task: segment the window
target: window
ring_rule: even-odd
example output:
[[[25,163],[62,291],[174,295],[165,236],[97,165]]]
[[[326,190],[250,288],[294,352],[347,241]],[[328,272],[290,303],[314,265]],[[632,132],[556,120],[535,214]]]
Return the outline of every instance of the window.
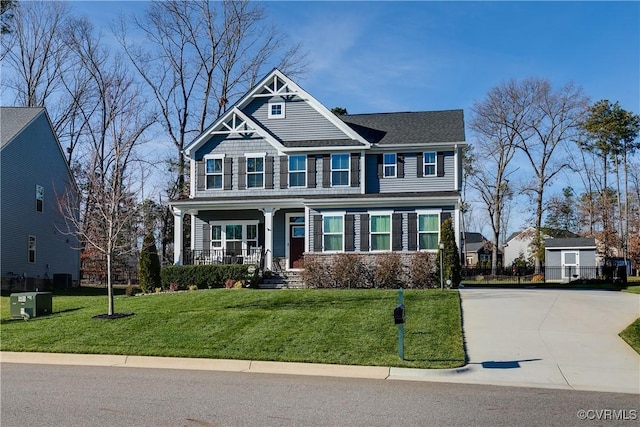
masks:
[[[324,251],[343,251],[343,226],[344,218],[341,216],[323,216],[323,233]]]
[[[29,236],[28,239],[28,262],[31,263],[35,263],[36,259],[36,237],[34,236]]]
[[[221,189],[223,185],[223,158],[209,158],[205,160],[206,162],[206,189]]]
[[[306,187],[306,155],[295,155],[293,156],[289,156],[289,187]]]
[[[391,215],[370,215],[370,247],[372,251],[389,251],[391,248]]]
[[[268,118],[284,118],[285,116],[285,106],[284,102],[280,102],[276,103],[269,103],[268,106]]]
[[[264,188],[264,157],[247,157],[247,188]]]
[[[226,246],[225,244],[226,253],[230,255],[241,255],[242,253],[243,229],[242,225],[226,225],[225,230]]]
[[[439,243],[439,214],[424,214],[418,215],[418,234],[419,250],[437,250]]]
[[[41,185],[36,185],[36,208],[37,212],[43,212],[44,192],[44,187],[40,186]]]
[[[383,155],[383,177],[397,177],[396,168],[397,159],[395,153],[389,153]]]
[[[222,247],[222,226],[220,225],[214,225],[211,227],[212,233],[211,244],[213,249],[221,249]]]
[[[258,246],[258,228],[257,224],[250,224],[246,226],[247,232],[246,234],[247,236],[246,240],[247,248],[254,248]]]
[[[423,154],[424,176],[436,176],[436,152],[425,152]]]
[[[331,154],[331,182],[332,186],[346,186],[350,185],[350,154]]]

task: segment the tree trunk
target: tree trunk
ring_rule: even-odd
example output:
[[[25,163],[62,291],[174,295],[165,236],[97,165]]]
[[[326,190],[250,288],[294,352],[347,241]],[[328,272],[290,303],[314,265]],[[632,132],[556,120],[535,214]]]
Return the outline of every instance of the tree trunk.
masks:
[[[111,316],[114,314],[114,298],[113,294],[112,275],[112,255],[110,251],[106,254],[107,258],[107,277],[108,299],[108,315]]]

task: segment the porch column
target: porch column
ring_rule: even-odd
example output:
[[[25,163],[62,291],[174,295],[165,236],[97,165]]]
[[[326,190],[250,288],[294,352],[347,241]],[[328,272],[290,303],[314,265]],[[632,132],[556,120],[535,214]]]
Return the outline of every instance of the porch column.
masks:
[[[174,207],[173,209],[174,219],[174,265],[182,265],[183,235],[183,213],[181,210]]]
[[[273,215],[277,212],[278,208],[264,208],[260,210],[264,213],[265,223],[265,234],[264,238],[265,244],[265,270],[273,270]]]

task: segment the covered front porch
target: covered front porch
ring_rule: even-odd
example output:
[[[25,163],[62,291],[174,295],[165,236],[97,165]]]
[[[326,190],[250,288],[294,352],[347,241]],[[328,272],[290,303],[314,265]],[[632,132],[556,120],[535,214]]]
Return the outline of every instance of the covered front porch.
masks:
[[[299,269],[304,252],[308,249],[308,235],[307,226],[308,210],[300,203],[294,203],[290,201],[260,206],[254,199],[216,205],[212,204],[204,205],[193,200],[175,202],[172,206],[174,217],[174,263],[180,265],[233,264],[253,264],[266,271]],[[190,233],[184,233],[186,215],[190,216]],[[189,241],[186,245],[185,236],[189,236]]]

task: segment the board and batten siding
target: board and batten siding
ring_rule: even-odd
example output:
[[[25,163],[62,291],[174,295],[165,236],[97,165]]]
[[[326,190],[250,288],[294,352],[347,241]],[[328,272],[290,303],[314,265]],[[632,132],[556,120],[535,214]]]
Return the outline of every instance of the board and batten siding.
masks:
[[[425,191],[450,191],[457,190],[455,187],[455,171],[454,156],[452,151],[444,151],[442,157],[442,176],[418,176],[418,157],[423,153],[396,153],[403,155],[403,177],[391,177],[387,178],[379,176],[379,154],[367,154],[366,159],[366,172],[365,179],[366,185],[365,189],[367,194],[385,193],[395,193]]]
[[[80,261],[77,238],[72,235],[66,235],[61,232],[64,223],[59,213],[58,200],[71,185],[72,178],[66,165],[66,161],[60,149],[43,110],[35,120],[2,149],[0,167],[1,196],[0,201],[2,207],[1,224],[2,233],[1,246],[1,275],[5,276],[10,272],[16,275],[24,275],[28,278],[43,279],[53,279],[53,274],[71,274],[74,281],[79,279]],[[36,236],[36,258],[34,263],[28,263],[28,236]],[[36,184],[44,187],[44,200],[42,213],[36,210]]]
[[[245,107],[242,111],[250,116],[282,141],[341,139],[350,138],[306,102],[295,95],[292,99],[284,100],[280,97],[262,98],[256,98]],[[268,118],[268,108],[269,102],[285,102],[285,118]]]

